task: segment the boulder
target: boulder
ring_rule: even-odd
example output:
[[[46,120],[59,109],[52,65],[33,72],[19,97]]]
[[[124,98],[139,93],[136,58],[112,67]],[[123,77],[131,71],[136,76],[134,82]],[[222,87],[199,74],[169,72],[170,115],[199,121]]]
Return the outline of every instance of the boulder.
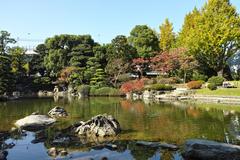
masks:
[[[56,106],[58,107],[55,107],[48,112],[48,115],[52,117],[64,117],[68,116],[68,114],[64,108],[60,107]]]
[[[89,137],[94,136],[99,137],[114,136],[120,133],[120,131],[121,131],[119,122],[110,115],[109,115],[103,114],[105,115],[98,115],[92,118],[92,119],[85,122],[82,122],[78,123],[78,126],[74,128],[74,132],[80,135],[88,136]]]
[[[47,152],[49,156],[56,157],[58,155],[59,151],[54,147],[50,148]]]
[[[38,130],[40,130],[54,123],[56,120],[45,115],[30,115],[22,119],[16,121],[15,125],[19,128],[31,131]]]
[[[6,158],[8,154],[8,152],[6,151],[1,151],[0,149],[0,160],[6,160],[8,158]]]
[[[206,140],[196,139],[191,139],[193,140],[188,140],[185,144],[184,148],[183,157],[187,160],[193,159],[202,160],[240,160],[240,146],[229,144]]]

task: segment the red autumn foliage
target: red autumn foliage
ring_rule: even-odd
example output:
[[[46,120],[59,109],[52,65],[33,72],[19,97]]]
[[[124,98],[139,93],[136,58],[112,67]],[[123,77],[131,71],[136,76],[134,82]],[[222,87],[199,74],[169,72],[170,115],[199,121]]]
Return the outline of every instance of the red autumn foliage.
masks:
[[[139,80],[134,80],[126,82],[123,84],[122,85],[120,89],[123,93],[137,92],[142,91],[144,87],[144,82],[145,84],[146,80],[148,80],[147,78],[143,78]]]
[[[170,51],[166,51],[158,54],[150,59],[151,65],[151,69],[157,71],[159,71],[163,73],[167,73],[171,71],[179,68],[181,64],[180,63],[181,58],[184,52],[186,52],[186,49],[182,48],[178,48]]]

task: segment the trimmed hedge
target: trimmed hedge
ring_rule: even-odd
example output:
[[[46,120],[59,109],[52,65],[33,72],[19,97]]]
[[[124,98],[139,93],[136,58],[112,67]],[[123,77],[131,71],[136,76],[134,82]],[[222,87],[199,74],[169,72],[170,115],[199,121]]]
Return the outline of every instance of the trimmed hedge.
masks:
[[[90,92],[90,96],[124,96],[124,94],[118,89],[109,87],[105,87],[99,88],[91,87]]]
[[[203,83],[201,82],[203,81],[191,81],[187,83],[187,87],[190,89],[200,89],[201,88]]]
[[[148,90],[154,90],[161,91],[159,90],[163,91],[167,91],[172,90],[175,88],[170,85],[160,84],[154,84],[152,85],[146,86],[145,89]]]
[[[211,83],[216,85],[217,86],[221,86],[223,84],[224,80],[224,78],[219,76],[214,76],[208,79],[208,83]]]
[[[214,83],[209,83],[207,87],[208,87],[208,89],[212,90],[216,90],[217,89],[217,85]]]

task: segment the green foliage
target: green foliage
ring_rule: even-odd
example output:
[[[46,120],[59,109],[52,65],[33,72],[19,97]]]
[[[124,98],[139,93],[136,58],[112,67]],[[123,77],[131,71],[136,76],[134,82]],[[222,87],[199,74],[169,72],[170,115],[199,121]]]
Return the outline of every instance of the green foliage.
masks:
[[[92,85],[98,87],[102,87],[106,86],[106,77],[105,73],[103,69],[96,69],[96,71],[93,78],[91,78],[90,85]]]
[[[203,81],[191,81],[187,83],[187,87],[190,89],[200,89],[201,88],[203,83],[201,82]]]
[[[9,33],[6,31],[0,31],[0,55],[2,55],[8,53],[8,51],[10,47],[9,48],[8,44],[12,44],[16,43],[15,39],[14,39],[10,37],[10,33]]]
[[[190,21],[193,20],[190,24],[190,29],[183,34],[182,40],[184,41],[185,45],[189,50],[189,54],[192,54],[198,61],[200,65],[202,70],[206,72],[212,72],[211,75],[218,73],[222,75],[223,69],[226,67],[228,59],[239,50],[240,38],[239,26],[240,24],[240,19],[235,7],[234,8],[228,0],[209,0],[200,11],[194,11],[191,15]],[[188,23],[185,25],[189,27]],[[186,31],[187,29],[182,28]]]
[[[176,84],[181,82],[180,78],[178,77],[173,77],[167,78],[161,77],[157,77],[157,83],[164,84]]]
[[[88,85],[81,85],[77,87],[77,92],[81,94],[81,95],[88,96],[90,93],[90,86]]]
[[[208,83],[211,83],[216,85],[217,86],[221,86],[223,84],[224,80],[224,78],[219,76],[214,76],[208,79]]]
[[[114,38],[109,46],[108,45],[107,52],[107,56],[108,60],[119,58],[120,58],[126,61],[129,61],[136,57],[137,57],[137,52],[135,48],[128,44],[127,38],[126,37],[122,35],[119,35]]]
[[[118,80],[120,82],[126,82],[131,80],[131,78],[129,74],[125,73],[126,74],[120,74]]]
[[[216,90],[217,89],[217,85],[214,83],[209,83],[207,87],[208,87],[208,89],[212,90]]]
[[[47,53],[48,53],[47,48],[45,44],[40,44],[36,47],[35,52],[39,54],[34,54],[31,59],[29,63],[29,67],[30,69],[29,73],[32,74],[40,73],[42,77],[43,76],[44,76],[46,68],[45,67],[44,62],[44,58]]]
[[[95,87],[91,87],[90,91],[90,95],[93,96],[123,96],[123,94],[119,89],[108,87],[97,88]]]
[[[46,56],[44,58],[44,64],[46,68],[49,72],[51,72],[52,76],[56,76],[59,72],[62,69],[68,66],[85,67],[87,62],[89,58],[94,56],[93,49],[96,45],[94,41],[91,37],[90,35],[58,35],[51,38],[48,38],[45,43],[47,52]]]
[[[20,78],[25,75],[27,74],[27,70],[26,67],[24,67],[27,63],[25,56],[25,52],[24,48],[18,47],[14,47],[10,49],[9,48],[9,53],[11,57],[11,65],[12,71],[16,76],[16,77]]]
[[[139,56],[142,57],[150,57],[155,53],[153,52],[159,51],[159,45],[158,38],[154,31],[146,25],[138,25],[134,27],[130,33],[129,41],[132,46],[136,48]]]
[[[0,95],[1,95],[6,92],[10,91],[14,88],[12,88],[14,85],[13,76],[11,72],[11,62],[9,56],[0,55],[0,63],[1,61],[0,66]]]
[[[175,33],[173,31],[173,25],[167,18],[164,23],[160,26],[160,41],[159,45],[161,50],[163,51],[167,51],[174,47],[175,45]]]
[[[173,86],[164,84],[154,84],[152,85],[146,86],[145,89],[150,90],[165,91],[173,90],[174,89]]]
[[[198,73],[199,72],[194,72],[192,76],[192,80],[195,81],[201,80],[202,81],[206,82],[208,77],[206,75]]]

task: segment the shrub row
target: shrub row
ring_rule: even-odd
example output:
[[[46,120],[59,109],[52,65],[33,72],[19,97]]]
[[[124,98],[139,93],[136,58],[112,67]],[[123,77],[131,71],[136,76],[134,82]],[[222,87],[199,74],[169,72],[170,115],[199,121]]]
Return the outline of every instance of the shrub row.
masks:
[[[170,85],[160,84],[153,84],[148,86],[147,87],[146,85],[145,90],[152,90],[163,91],[167,91],[175,89],[174,88],[174,87]]]
[[[90,90],[90,94],[88,95],[93,96],[123,96],[124,94],[118,89],[109,87],[105,87],[99,88],[91,87]]]

